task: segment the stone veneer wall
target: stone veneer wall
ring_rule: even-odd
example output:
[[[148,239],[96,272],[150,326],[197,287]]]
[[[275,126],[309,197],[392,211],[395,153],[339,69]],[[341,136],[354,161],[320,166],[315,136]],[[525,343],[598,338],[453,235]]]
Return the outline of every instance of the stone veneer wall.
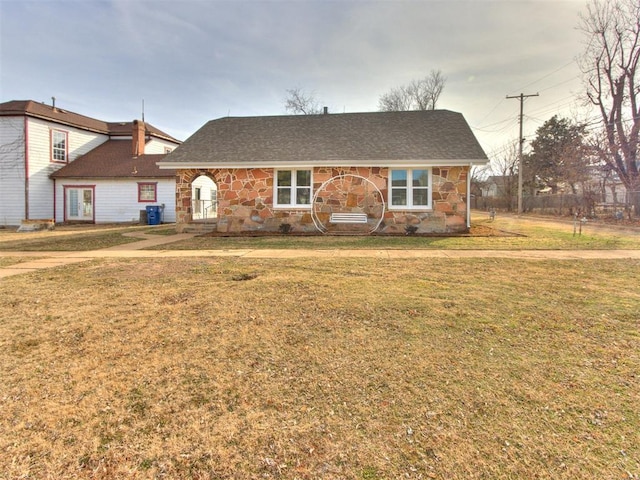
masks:
[[[466,199],[468,167],[446,167],[442,168],[434,167],[432,171],[432,212],[419,212],[388,210],[385,215],[385,226],[381,230],[385,233],[404,233],[406,226],[412,225],[418,228],[416,233],[459,233],[467,231],[467,212]],[[384,191],[385,198],[388,192]]]
[[[206,175],[216,183],[218,190],[218,232],[236,232],[257,231],[278,232],[281,224],[286,223],[292,225],[292,232],[317,232],[310,210],[273,208],[274,169],[200,169],[178,170],[176,188],[176,215],[178,232],[192,221],[191,183],[200,175]],[[432,168],[433,208],[431,212],[386,211],[377,233],[404,233],[407,225],[417,226],[417,233],[445,233],[466,231],[466,189],[469,167],[457,167]],[[326,181],[338,175],[351,174],[367,178],[381,191],[386,203],[388,199],[388,167],[352,167],[340,168],[318,167],[313,169],[313,183],[314,193]]]

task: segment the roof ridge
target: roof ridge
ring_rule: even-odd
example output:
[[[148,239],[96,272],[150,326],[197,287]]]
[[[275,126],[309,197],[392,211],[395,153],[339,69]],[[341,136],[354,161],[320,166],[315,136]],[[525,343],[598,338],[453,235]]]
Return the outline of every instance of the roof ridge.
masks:
[[[261,115],[249,115],[245,116],[237,115],[238,116],[229,115],[210,120],[208,121],[213,121],[227,119],[250,119],[297,118],[312,118],[346,116],[375,115],[388,114],[388,115],[401,114],[434,114],[434,112],[444,112],[458,115],[462,115],[462,113],[447,109],[430,109],[428,110],[409,110],[387,111],[375,111],[353,112],[345,112],[308,114],[283,114]]]
[[[115,135],[119,133],[115,126],[131,125],[136,120],[126,121],[105,121],[69,110],[29,99],[30,100],[13,100],[6,102],[0,103],[0,116],[4,112],[29,116],[40,118],[59,123],[110,135]],[[145,122],[146,130],[150,135],[177,143],[181,142],[150,123]],[[63,118],[64,114],[76,118]]]

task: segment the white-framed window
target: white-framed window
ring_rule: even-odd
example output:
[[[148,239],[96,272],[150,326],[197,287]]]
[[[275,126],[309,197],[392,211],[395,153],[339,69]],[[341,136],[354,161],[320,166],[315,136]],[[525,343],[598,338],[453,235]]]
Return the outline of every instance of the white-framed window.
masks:
[[[59,130],[51,130],[51,160],[54,162],[67,162],[67,154],[68,136],[68,132]]]
[[[431,169],[427,168],[421,168],[407,169],[396,168],[390,169],[389,180],[389,190],[390,194],[389,209],[404,209],[427,210],[432,208],[431,203]]]
[[[140,182],[138,185],[138,202],[157,202],[157,183],[153,183],[149,182],[147,183]]]
[[[274,206],[279,207],[301,207],[310,208],[312,196],[312,174],[311,170],[275,170],[274,193]]]

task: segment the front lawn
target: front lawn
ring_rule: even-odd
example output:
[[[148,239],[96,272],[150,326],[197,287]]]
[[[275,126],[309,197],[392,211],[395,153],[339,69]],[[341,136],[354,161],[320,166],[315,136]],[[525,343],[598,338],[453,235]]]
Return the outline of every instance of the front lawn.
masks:
[[[580,479],[638,478],[640,474],[640,295],[636,283],[639,261],[520,261],[504,259],[337,259],[255,260],[236,258],[106,259],[2,279],[0,289],[0,478],[192,478],[381,479],[399,478],[494,479],[533,478]]]
[[[219,234],[205,235],[174,243],[155,247],[151,249],[192,250],[261,249],[423,249],[506,250],[561,250],[640,249],[640,230],[631,228],[627,230],[606,229],[593,225],[584,225],[581,234],[577,228],[575,235],[572,222],[562,223],[536,220],[529,218],[499,217],[494,221],[476,219],[472,224],[471,233],[467,235],[441,235],[387,236],[367,235],[363,236],[283,235],[247,234],[226,236]]]

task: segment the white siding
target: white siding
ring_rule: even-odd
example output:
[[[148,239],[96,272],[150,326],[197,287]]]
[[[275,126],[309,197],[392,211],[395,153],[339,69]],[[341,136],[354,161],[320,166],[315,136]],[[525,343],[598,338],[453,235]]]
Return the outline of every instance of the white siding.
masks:
[[[64,222],[64,187],[76,185],[89,186],[95,186],[94,209],[96,223],[138,222],[140,217],[140,210],[145,210],[147,205],[165,205],[162,219],[163,223],[172,223],[176,222],[175,207],[175,178],[161,179],[148,179],[138,178],[136,179],[116,179],[112,180],[82,179],[77,180],[67,179],[57,179],[56,184],[56,222]],[[157,183],[157,202],[138,202],[138,182],[145,183]]]
[[[203,175],[196,178],[192,183],[192,218],[195,220],[199,220],[207,218],[217,217],[217,185],[208,177]],[[200,189],[200,201],[197,200],[196,189]]]
[[[50,174],[62,167],[64,164],[51,162],[50,137],[52,129],[68,132],[68,160],[72,161],[108,140],[107,135],[82,130],[38,119],[29,118],[27,128],[28,141],[29,187],[29,218],[33,219],[44,218],[50,218],[54,215],[53,198],[53,181],[49,178]]]
[[[162,139],[153,138],[145,144],[145,154],[165,154],[168,147],[172,152],[177,146],[176,144]]]
[[[163,154],[167,153],[166,150],[168,147],[172,152],[178,145],[176,143],[154,137],[152,137],[146,141],[145,145],[144,154]],[[125,141],[132,142],[132,136],[119,136],[117,137],[113,137],[112,140],[121,141]]]
[[[23,218],[42,219],[54,217],[54,183],[48,176],[66,164],[51,162],[51,129],[67,132],[67,150],[69,163],[109,140],[109,136],[30,117],[19,116],[14,117],[0,117],[0,225],[19,225]],[[146,204],[137,202],[137,179],[123,180],[77,181],[76,184],[96,184],[96,222],[126,222],[139,220],[139,210],[144,209]],[[175,222],[175,179],[158,179],[158,203],[166,204],[164,222]],[[165,140],[153,138],[145,145],[145,154],[164,154],[166,148],[174,149],[176,145]],[[60,185],[70,183],[59,179],[56,194],[55,219],[59,222],[64,220],[63,191]],[[28,213],[25,209],[25,188],[28,188]],[[25,153],[25,137],[29,144]]]
[[[25,215],[24,211],[25,203],[24,184],[25,178],[25,154],[24,117],[0,117],[0,226],[18,226]]]

